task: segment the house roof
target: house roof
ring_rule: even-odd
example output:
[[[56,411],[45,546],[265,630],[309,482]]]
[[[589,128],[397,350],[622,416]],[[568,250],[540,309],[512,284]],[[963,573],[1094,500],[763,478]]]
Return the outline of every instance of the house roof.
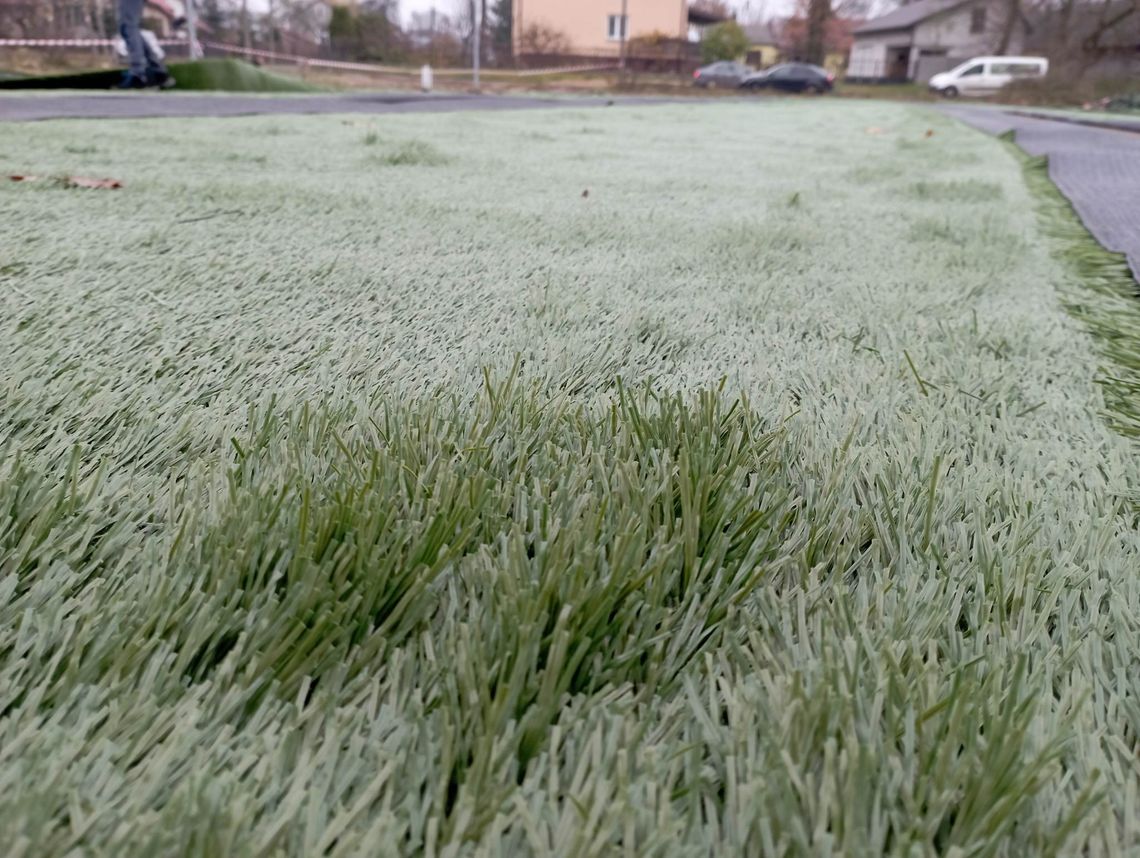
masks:
[[[764,23],[754,24],[744,27],[744,30],[750,44],[755,45],[775,45],[779,44],[780,38],[772,20]]]
[[[910,29],[927,19],[965,4],[968,0],[916,0],[880,17],[868,21],[854,31],[855,35],[859,35],[896,30]]]

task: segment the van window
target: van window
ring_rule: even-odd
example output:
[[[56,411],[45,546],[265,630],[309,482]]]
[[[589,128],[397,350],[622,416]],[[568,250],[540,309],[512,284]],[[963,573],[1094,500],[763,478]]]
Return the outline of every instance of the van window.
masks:
[[[980,63],[972,66],[962,72],[958,77],[964,77],[982,75],[984,72],[985,65]]]
[[[1016,62],[991,63],[991,73],[999,75],[1008,75],[1018,77],[1033,76],[1037,76],[1041,74],[1041,68],[1038,63]]]

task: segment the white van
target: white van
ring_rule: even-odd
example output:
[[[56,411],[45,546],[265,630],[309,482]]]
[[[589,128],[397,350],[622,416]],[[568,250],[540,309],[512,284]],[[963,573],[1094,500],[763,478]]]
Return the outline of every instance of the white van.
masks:
[[[1049,66],[1048,60],[1040,57],[1027,57],[996,56],[973,58],[949,71],[934,75],[929,82],[930,89],[947,97],[991,95],[1015,79],[1042,77],[1047,74]]]

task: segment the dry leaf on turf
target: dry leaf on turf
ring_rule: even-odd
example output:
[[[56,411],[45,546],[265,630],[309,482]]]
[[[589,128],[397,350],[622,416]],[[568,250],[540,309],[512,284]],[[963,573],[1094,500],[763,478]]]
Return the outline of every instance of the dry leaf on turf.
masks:
[[[69,186],[96,189],[118,189],[123,187],[123,183],[117,179],[105,178],[97,178],[77,176],[68,176],[63,182]]]
[[[124,186],[120,180],[108,178],[98,178],[78,176],[63,176],[58,179],[59,184],[66,187],[72,187],[98,189],[118,189]],[[18,174],[9,176],[10,180],[16,182],[33,182],[41,180],[45,177],[34,175],[25,175]]]

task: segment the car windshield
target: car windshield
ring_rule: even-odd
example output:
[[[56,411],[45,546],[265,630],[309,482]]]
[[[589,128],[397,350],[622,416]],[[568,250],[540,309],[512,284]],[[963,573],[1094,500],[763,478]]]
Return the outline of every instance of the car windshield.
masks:
[[[969,61],[949,70],[946,74],[952,77],[959,77],[969,72],[978,74],[985,64]],[[977,69],[980,71],[974,72],[973,69]]]

